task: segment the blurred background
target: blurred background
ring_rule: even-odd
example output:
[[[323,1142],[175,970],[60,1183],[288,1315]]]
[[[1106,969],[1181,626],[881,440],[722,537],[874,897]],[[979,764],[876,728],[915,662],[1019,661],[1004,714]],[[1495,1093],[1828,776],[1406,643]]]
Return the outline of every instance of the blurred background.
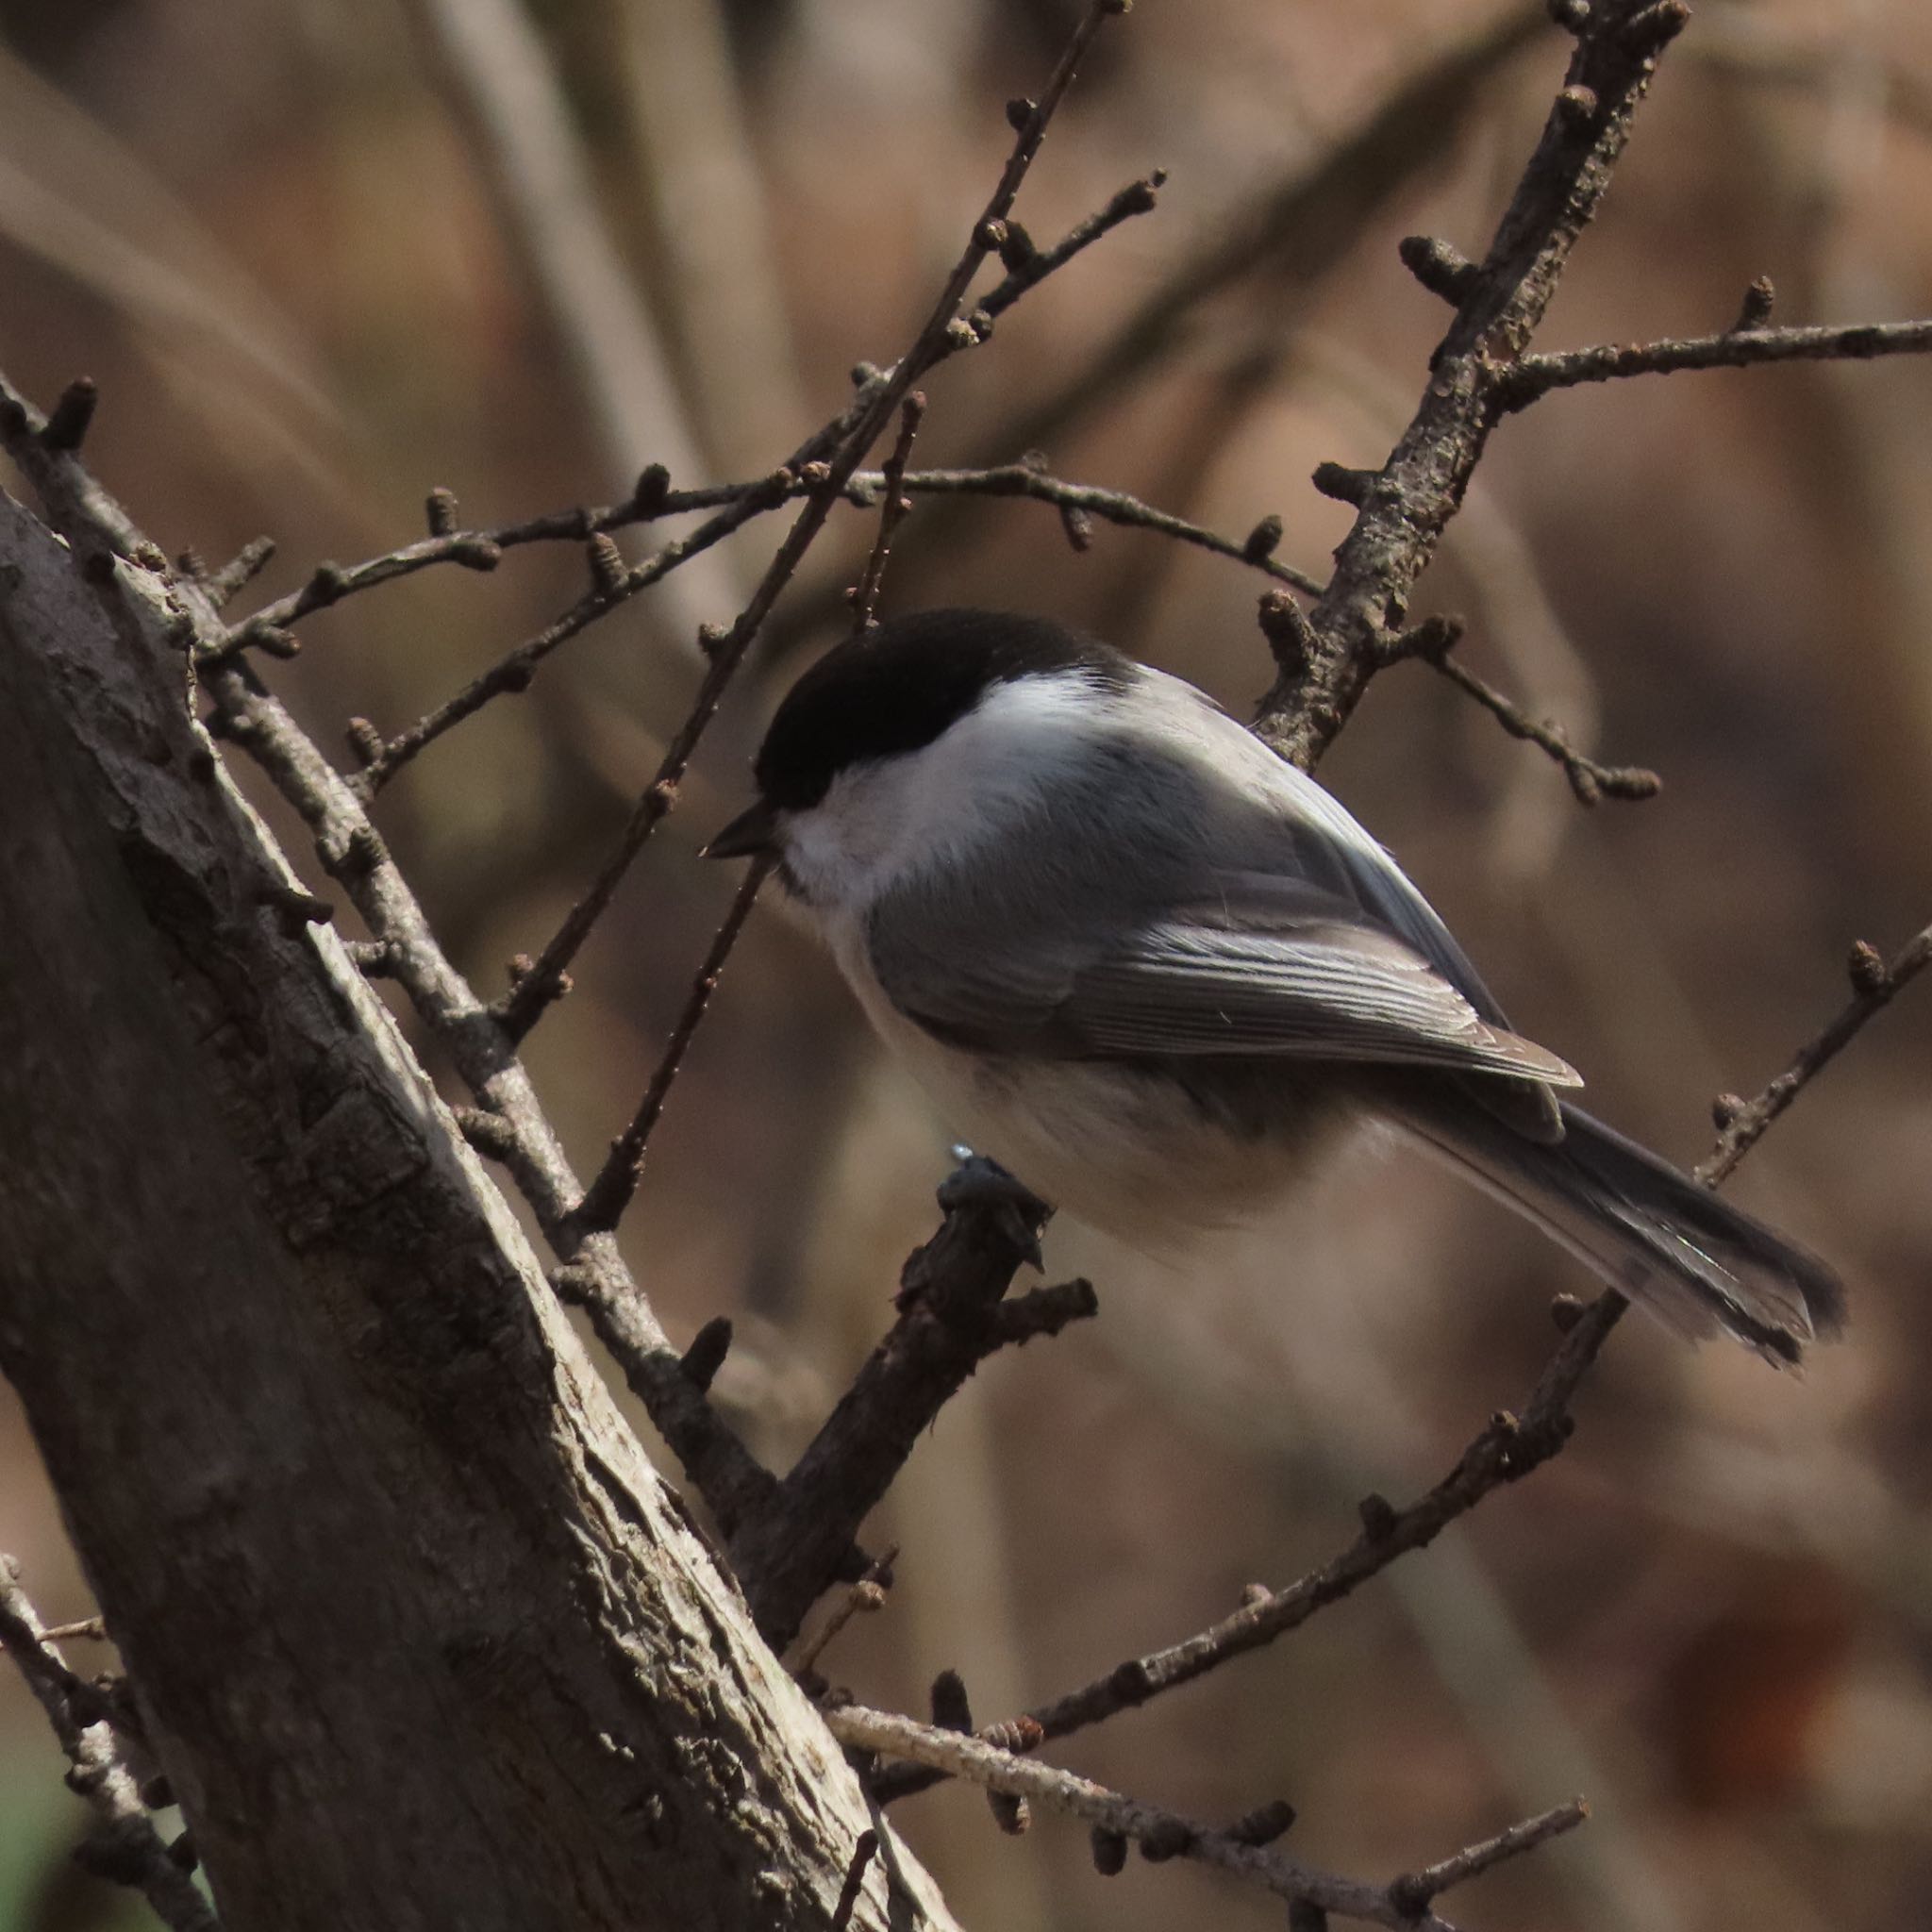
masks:
[[[989,191],[1009,141],[1001,103],[1036,89],[1080,8],[1053,0],[0,0],[0,368],[45,404],[78,373],[102,384],[91,459],[158,541],[220,561],[262,531],[281,547],[254,598],[417,535],[428,488],[455,490],[467,525],[623,496],[645,460],[689,484],[766,472],[848,396],[848,368],[904,347]],[[1690,1351],[1633,1318],[1581,1396],[1577,1439],[1560,1461],[1284,1642],[1057,1751],[1078,1770],[1210,1819],[1289,1797],[1299,1856],[1374,1878],[1583,1791],[1587,1828],[1453,1898],[1453,1917],[1482,1929],[1867,1928],[1922,1922],[1932,1874],[1932,985],[1881,1017],[1747,1163],[1735,1192],[1843,1269],[1855,1325],[1799,1385],[1730,1347]],[[1466,661],[1606,756],[1659,769],[1661,798],[1583,812],[1555,768],[1418,665],[1381,680],[1324,774],[1434,897],[1523,1027],[1586,1070],[1597,1110],[1689,1164],[1707,1149],[1713,1093],[1756,1091],[1842,1001],[1851,940],[1890,950],[1932,916],[1932,365],[1905,360],[1640,381],[1553,398],[1502,427],[1424,594],[1471,619]],[[1058,475],[1127,490],[1236,536],[1279,512],[1285,558],[1320,572],[1348,516],[1307,485],[1317,460],[1376,464],[1410,411],[1445,312],[1398,267],[1394,242],[1421,228],[1480,255],[1567,58],[1540,8],[1475,0],[1145,0],[1098,44],[1024,193],[1020,216],[1044,243],[1156,163],[1173,171],[1163,197],[935,375],[917,462],[1008,461],[1039,448]],[[937,1670],[958,1668],[985,1722],[1224,1615],[1250,1580],[1280,1584],[1350,1541],[1364,1489],[1404,1498],[1442,1473],[1492,1409],[1520,1403],[1553,1341],[1548,1297],[1588,1284],[1534,1234],[1407,1156],[1348,1160],[1268,1241],[1165,1274],[1066,1224],[1048,1236],[1049,1271],[1094,1276],[1101,1320],[989,1365],[931,1432],[872,1532],[903,1547],[890,1607],[842,1635],[824,1667],[866,1700],[917,1710]],[[742,1338],[720,1384],[767,1457],[789,1459],[876,1337],[947,1160],[943,1125],[874,1049],[824,959],[768,908],[755,917],[657,1139],[626,1247],[674,1336],[726,1311]],[[1552,311],[1545,346],[1724,327],[1752,276],[1774,276],[1780,321],[1883,320],[1932,311],[1932,14],[1898,0],[1700,4]],[[540,945],[610,842],[693,688],[695,625],[729,620],[781,527],[767,519],[586,636],[385,791],[378,818],[461,966],[494,994],[509,954]],[[583,1167],[632,1109],[732,884],[693,852],[744,794],[748,751],[789,676],[832,636],[872,520],[843,511],[794,587],[686,791],[529,1048],[539,1081]],[[972,599],[1071,618],[1248,708],[1269,680],[1250,571],[1106,525],[1081,556],[1040,506],[921,504],[888,575],[887,609]],[[275,683],[330,748],[351,712],[400,727],[575,598],[584,564],[569,546],[516,551],[494,576],[430,572],[310,620]],[[1276,1907],[1191,1868],[1092,1873],[1084,1832],[1047,1816],[1015,1844],[970,1791],[941,1790],[901,1813],[968,1924],[1023,1932],[1278,1924]],[[0,1672],[0,1927],[56,1932],[145,1924],[144,1910],[68,1860],[85,1820],[38,1708]],[[50,1623],[92,1609],[19,1416],[0,1390],[0,1535]]]

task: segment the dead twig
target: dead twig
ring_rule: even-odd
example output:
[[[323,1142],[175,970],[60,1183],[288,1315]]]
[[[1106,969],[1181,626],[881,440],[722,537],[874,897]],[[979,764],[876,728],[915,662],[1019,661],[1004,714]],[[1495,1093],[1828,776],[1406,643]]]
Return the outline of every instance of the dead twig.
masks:
[[[869,1565],[866,1574],[848,1588],[812,1638],[801,1644],[792,1665],[793,1674],[803,1682],[811,1679],[820,1657],[856,1615],[874,1613],[885,1606],[899,1546],[894,1542]]]
[[[637,1191],[650,1138],[691,1043],[707,1010],[731,950],[749,915],[769,869],[769,861],[756,861],[747,868],[733,901],[709,947],[635,1115],[613,1144],[602,1169],[564,1224],[560,1236],[567,1251],[574,1253],[587,1235],[613,1231]]]
[[[1590,1815],[1589,1802],[1579,1798],[1539,1816],[1511,1825],[1491,1838],[1471,1844],[1448,1858],[1391,1881],[1387,1891],[1397,1904],[1420,1918],[1441,1892],[1539,1847],[1582,1824]]]

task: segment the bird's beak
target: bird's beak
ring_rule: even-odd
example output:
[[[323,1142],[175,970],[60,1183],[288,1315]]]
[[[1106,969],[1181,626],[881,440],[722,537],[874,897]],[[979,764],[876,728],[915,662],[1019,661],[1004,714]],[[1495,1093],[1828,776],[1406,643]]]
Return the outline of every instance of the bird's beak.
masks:
[[[775,811],[767,802],[760,800],[729,822],[703,849],[701,856],[709,858],[731,858],[775,855],[780,849]]]

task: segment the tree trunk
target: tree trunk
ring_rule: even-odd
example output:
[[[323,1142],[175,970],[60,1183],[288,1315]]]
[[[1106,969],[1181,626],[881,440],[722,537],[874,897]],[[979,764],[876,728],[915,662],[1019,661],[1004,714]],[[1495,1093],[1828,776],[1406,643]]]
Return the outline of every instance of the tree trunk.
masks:
[[[156,568],[76,554],[10,498],[0,502],[0,1364],[17,1388],[229,1930],[827,1926],[860,1833],[877,1824],[837,1745],[754,1630],[741,1596],[644,1457],[577,1344],[514,1220],[372,992],[224,773],[191,714],[178,643],[194,619]],[[856,1907],[855,1926],[951,1924],[927,1878],[888,1834]]]

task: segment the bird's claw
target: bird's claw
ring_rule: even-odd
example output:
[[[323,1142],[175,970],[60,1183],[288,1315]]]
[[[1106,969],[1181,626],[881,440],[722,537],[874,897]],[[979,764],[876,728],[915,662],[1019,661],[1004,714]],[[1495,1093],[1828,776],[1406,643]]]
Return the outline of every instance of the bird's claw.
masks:
[[[936,1198],[943,1212],[973,1208],[988,1216],[996,1230],[1028,1264],[1044,1272],[1041,1235],[1053,1208],[995,1161],[958,1145],[953,1151],[960,1164],[941,1182]]]

